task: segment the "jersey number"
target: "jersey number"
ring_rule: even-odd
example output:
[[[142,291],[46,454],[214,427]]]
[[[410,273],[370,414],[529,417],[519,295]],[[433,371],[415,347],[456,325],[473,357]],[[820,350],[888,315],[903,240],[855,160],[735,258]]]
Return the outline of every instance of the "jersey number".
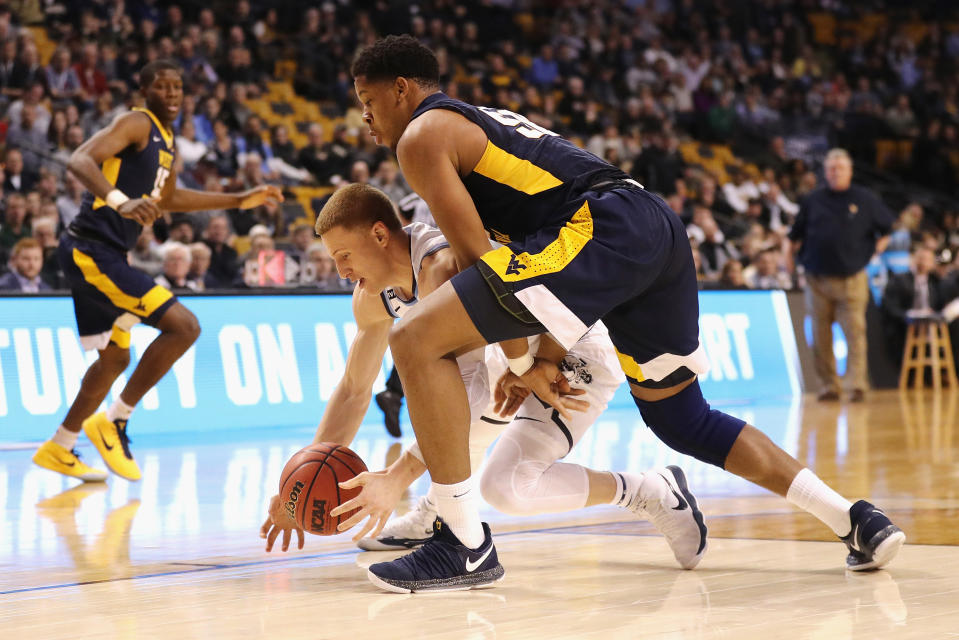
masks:
[[[544,135],[557,136],[559,135],[532,122],[523,116],[504,109],[498,109],[487,107],[478,107],[482,112],[503,125],[515,129],[516,132],[530,139],[536,139],[540,138]]]
[[[166,181],[171,174],[170,170],[161,166],[162,167],[158,167],[154,187],[150,195],[151,198],[160,199],[162,194],[162,190]]]

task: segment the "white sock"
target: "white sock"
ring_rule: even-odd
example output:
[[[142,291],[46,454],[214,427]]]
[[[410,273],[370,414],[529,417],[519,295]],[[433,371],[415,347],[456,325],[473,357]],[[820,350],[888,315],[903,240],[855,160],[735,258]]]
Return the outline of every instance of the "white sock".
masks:
[[[118,396],[107,410],[106,415],[107,419],[112,422],[118,419],[123,420],[128,420],[134,408],[135,407],[125,404]]]
[[[848,535],[851,529],[851,524],[849,513],[852,503],[841,496],[823,482],[809,468],[804,468],[797,475],[792,482],[787,492],[786,498],[789,502],[815,516],[841,537]]]
[[[432,498],[436,503],[438,514],[458,539],[469,549],[475,549],[481,546],[485,540],[485,536],[479,514],[476,492],[473,488],[472,478],[453,484],[440,484],[433,482],[431,488]]]
[[[51,439],[55,443],[63,447],[69,451],[75,447],[80,432],[74,432],[67,429],[61,424]]]
[[[616,481],[617,489],[611,504],[625,508],[630,508],[630,505],[638,498],[645,501],[651,496],[640,496],[644,483],[645,477],[645,473],[616,472],[611,472]]]

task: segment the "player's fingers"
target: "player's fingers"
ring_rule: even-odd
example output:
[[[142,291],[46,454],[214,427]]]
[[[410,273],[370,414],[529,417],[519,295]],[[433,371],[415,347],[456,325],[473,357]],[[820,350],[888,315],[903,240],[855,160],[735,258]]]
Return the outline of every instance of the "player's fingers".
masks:
[[[355,542],[359,540],[364,537],[372,530],[376,523],[376,521],[373,516],[370,516],[363,528],[351,539]]]
[[[574,396],[584,395],[587,391],[585,389],[577,388],[570,388],[570,390],[565,392],[561,392],[561,395],[565,397]]]
[[[283,529],[283,535],[282,546],[281,548],[284,552],[288,550],[291,538],[292,531],[289,529]]]
[[[280,529],[274,525],[268,533],[266,547],[266,551],[269,552],[271,551],[274,545],[276,539],[280,531]]]
[[[360,522],[361,520],[369,515],[369,510],[364,507],[354,514],[348,519],[340,524],[337,528],[338,531],[345,531],[351,528]]]
[[[269,515],[261,527],[260,526],[259,534],[261,538],[266,538],[267,534],[272,523],[272,519]]]
[[[357,508],[361,508],[365,505],[358,501],[359,496],[358,496],[338,506],[330,511],[330,516],[335,517],[343,513],[345,513]]]
[[[303,550],[305,541],[304,537],[304,533],[302,529],[296,528],[297,537],[297,541],[298,549]]]
[[[590,405],[587,401],[575,399],[567,397],[563,397],[561,400],[562,404],[567,408],[571,410],[580,412],[588,410]]]
[[[365,485],[368,479],[366,476],[368,472],[363,472],[354,477],[339,483],[339,487],[345,489],[350,489],[359,486]]]

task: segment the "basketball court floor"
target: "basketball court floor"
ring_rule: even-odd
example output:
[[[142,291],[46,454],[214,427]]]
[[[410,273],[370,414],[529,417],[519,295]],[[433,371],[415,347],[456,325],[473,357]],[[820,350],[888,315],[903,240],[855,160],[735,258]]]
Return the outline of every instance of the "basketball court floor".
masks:
[[[593,467],[636,470],[673,463],[683,466],[705,514],[710,536],[708,554],[694,572],[678,569],[666,544],[650,525],[610,506],[524,520],[487,511],[507,577],[494,588],[456,593],[400,595],[381,592],[367,581],[365,567],[394,554],[359,552],[345,534],[327,539],[309,535],[303,551],[265,553],[258,529],[286,458],[311,440],[313,427],[228,434],[138,438],[132,421],[133,447],[145,475],[136,485],[111,477],[106,485],[80,485],[30,465],[31,449],[0,450],[0,638],[57,639],[418,638],[484,639],[493,638],[959,638],[959,394],[875,392],[864,405],[818,404],[813,398],[723,407],[755,424],[849,498],[866,497],[883,507],[909,538],[889,570],[855,575],[844,570],[845,548],[825,526],[777,497],[721,471],[679,456],[652,438],[634,410],[608,411],[570,458]],[[373,468],[381,468],[400,448],[375,421],[364,426],[353,448]],[[80,449],[88,461],[101,462],[88,444]],[[421,478],[407,501],[428,485]]]

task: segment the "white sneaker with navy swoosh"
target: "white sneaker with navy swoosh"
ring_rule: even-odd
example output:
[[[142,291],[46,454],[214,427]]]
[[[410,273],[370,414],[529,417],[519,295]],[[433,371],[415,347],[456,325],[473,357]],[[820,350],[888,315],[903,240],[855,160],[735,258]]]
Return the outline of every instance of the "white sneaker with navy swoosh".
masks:
[[[382,551],[411,549],[422,545],[433,536],[433,524],[437,516],[436,506],[424,495],[419,499],[415,507],[404,515],[392,518],[383,529],[377,537],[363,537],[357,543],[358,548],[368,551]]]
[[[641,518],[647,518],[665,538],[681,568],[693,569],[704,556],[707,546],[707,528],[695,497],[689,490],[684,472],[679,467],[671,465],[664,468],[647,471],[641,481],[639,489],[627,508]]]
[[[461,543],[439,517],[434,522],[434,535],[420,548],[391,562],[372,564],[368,570],[368,577],[372,583],[384,590],[400,593],[450,591],[465,590],[489,585],[503,578],[505,571],[499,562],[488,524],[483,523],[484,543],[472,551]]]

